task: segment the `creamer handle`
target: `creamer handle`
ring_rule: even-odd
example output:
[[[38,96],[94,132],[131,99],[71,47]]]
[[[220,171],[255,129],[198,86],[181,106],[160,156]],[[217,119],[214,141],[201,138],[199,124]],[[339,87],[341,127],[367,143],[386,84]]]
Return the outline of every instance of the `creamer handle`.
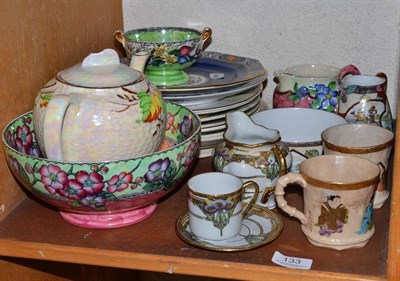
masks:
[[[70,103],[71,99],[68,95],[59,94],[51,98],[47,106],[44,118],[44,142],[45,152],[48,159],[56,161],[63,161],[62,146],[62,130],[65,113]]]
[[[298,183],[301,187],[306,188],[307,185],[306,182],[300,173],[295,173],[291,172],[279,178],[278,179],[277,184],[275,188],[275,195],[278,206],[280,208],[285,212],[291,216],[293,216],[297,218],[301,221],[302,224],[306,224],[306,219],[305,215],[294,207],[290,206],[284,198],[285,193],[284,190],[287,185],[293,183]]]

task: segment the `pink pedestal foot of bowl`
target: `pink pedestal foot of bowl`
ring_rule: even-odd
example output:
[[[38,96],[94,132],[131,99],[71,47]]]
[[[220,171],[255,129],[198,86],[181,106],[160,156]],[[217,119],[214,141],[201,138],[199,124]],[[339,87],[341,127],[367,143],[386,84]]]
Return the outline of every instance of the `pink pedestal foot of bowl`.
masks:
[[[142,208],[124,212],[111,214],[91,215],[72,213],[60,211],[60,213],[64,220],[74,225],[81,227],[87,228],[106,229],[117,228],[126,226],[137,223],[144,220],[150,216],[154,212],[157,207],[157,203],[153,203]]]

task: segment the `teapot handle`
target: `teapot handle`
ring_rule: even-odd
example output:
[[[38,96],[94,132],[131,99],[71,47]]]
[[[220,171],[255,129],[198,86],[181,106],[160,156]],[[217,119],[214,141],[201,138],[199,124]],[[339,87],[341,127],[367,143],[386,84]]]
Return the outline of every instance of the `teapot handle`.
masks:
[[[61,141],[62,143],[62,127],[65,113],[70,103],[71,99],[69,96],[60,94],[55,96],[49,101],[45,114],[43,132],[44,130],[44,145],[45,151],[47,158],[57,161],[63,161],[62,148]]]

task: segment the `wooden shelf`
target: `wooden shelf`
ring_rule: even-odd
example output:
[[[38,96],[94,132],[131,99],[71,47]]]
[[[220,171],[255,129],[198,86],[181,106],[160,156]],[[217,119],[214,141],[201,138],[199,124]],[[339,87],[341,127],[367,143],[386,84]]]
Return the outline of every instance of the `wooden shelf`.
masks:
[[[251,280],[275,280],[283,276],[300,280],[307,280],[311,277],[327,280],[386,280],[389,221],[389,202],[374,213],[376,232],[365,248],[339,251],[316,247],[310,244],[300,230],[299,222],[276,210],[283,217],[284,227],[280,236],[268,245],[248,251],[231,253],[214,252],[196,248],[181,241],[175,233],[175,222],[179,215],[186,210],[186,184],[160,203],[155,213],[145,221],[134,225],[118,229],[106,230],[84,229],[69,224],[63,220],[57,211],[32,198],[27,198],[0,223],[0,255],[5,256],[113,267],[180,274]],[[273,264],[270,260],[276,250],[286,255],[313,259],[312,271],[287,269]],[[290,187],[287,194],[288,200],[301,209],[302,203],[300,189]],[[200,159],[193,174],[211,171],[210,159]]]
[[[182,186],[169,197],[162,201],[154,214],[144,222],[124,228],[111,230],[94,230],[79,228],[66,223],[56,210],[44,205],[33,198],[26,198],[7,166],[3,153],[0,154],[0,280],[132,280],[134,273],[131,269],[222,278],[253,280],[382,280],[395,281],[400,280],[400,155],[396,148],[400,146],[399,128],[397,129],[394,155],[391,197],[382,209],[374,211],[374,220],[377,230],[370,242],[363,248],[339,252],[312,246],[301,233],[299,222],[283,215],[284,229],[280,236],[273,242],[261,248],[245,252],[219,253],[198,249],[184,243],[175,235],[175,220],[186,208],[186,187]],[[123,28],[122,13],[122,1],[102,0],[99,6],[97,0],[75,0],[65,1],[28,0],[24,1],[3,1],[1,7],[4,30],[0,36],[3,42],[0,58],[4,65],[9,65],[13,70],[2,73],[3,84],[0,90],[2,99],[0,124],[2,128],[12,119],[32,108],[37,91],[60,70],[79,62],[89,53],[108,48],[122,49],[120,44],[115,44],[112,34],[114,30]],[[272,264],[271,258],[275,250],[287,255],[313,259],[313,270],[291,270]],[[201,159],[193,173],[211,171],[209,159]],[[301,199],[294,189],[289,189],[289,199],[301,207]],[[96,266],[104,266],[106,270],[97,270]]]

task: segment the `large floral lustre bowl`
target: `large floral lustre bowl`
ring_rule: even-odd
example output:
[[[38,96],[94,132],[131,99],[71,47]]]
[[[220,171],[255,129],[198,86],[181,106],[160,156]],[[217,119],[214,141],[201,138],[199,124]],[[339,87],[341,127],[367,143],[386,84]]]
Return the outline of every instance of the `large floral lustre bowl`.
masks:
[[[90,228],[113,228],[125,226],[144,220],[155,211],[158,200],[179,185],[193,164],[199,149],[200,125],[200,120],[195,114],[185,107],[171,103],[167,103],[167,117],[166,132],[163,143],[158,151],[141,157],[116,161],[108,161],[92,163],[76,162],[63,162],[51,161],[42,157],[34,132],[31,111],[15,119],[6,126],[2,134],[3,147],[8,165],[19,181],[31,192],[44,201],[58,208],[63,218],[74,225]]]

